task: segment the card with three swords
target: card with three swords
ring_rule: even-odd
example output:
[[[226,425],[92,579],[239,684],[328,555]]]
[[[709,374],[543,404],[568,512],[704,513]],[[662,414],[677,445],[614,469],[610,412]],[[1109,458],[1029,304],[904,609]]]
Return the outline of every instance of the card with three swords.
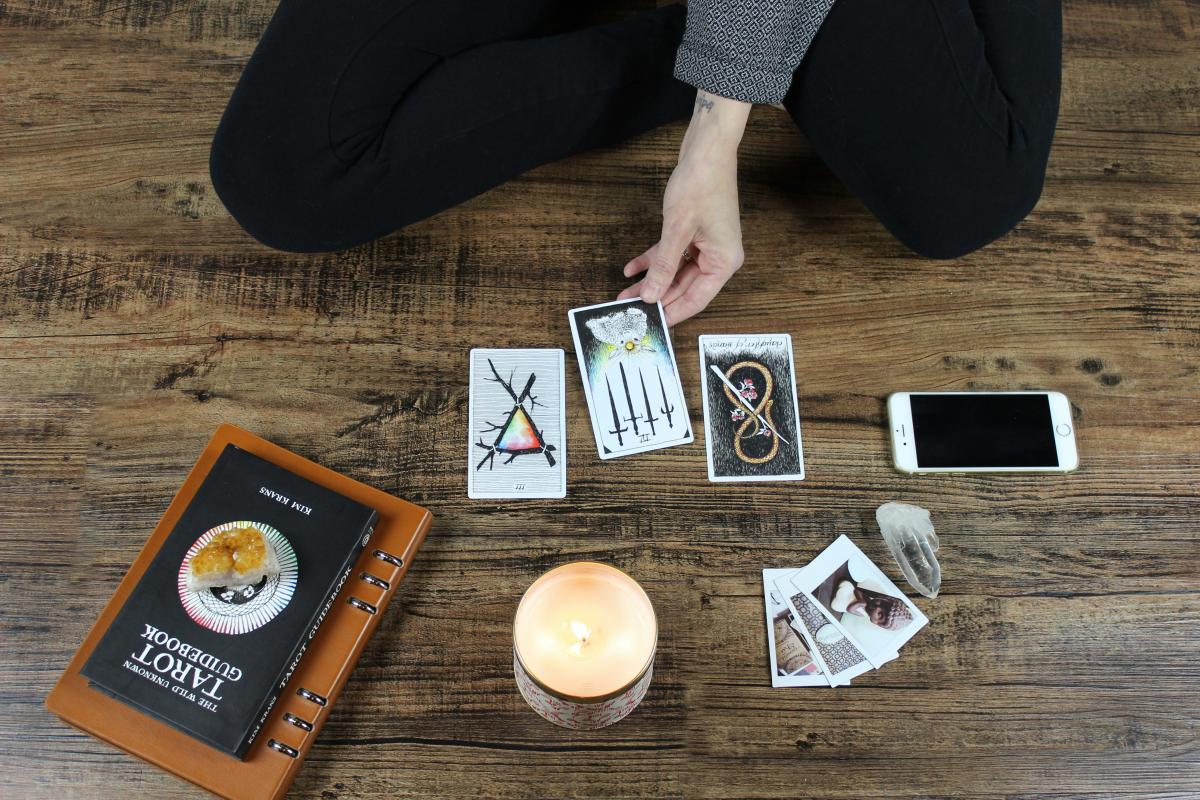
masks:
[[[661,306],[634,299],[573,309],[568,312],[593,429],[600,458],[609,459],[691,442],[694,438],[668,330]]]

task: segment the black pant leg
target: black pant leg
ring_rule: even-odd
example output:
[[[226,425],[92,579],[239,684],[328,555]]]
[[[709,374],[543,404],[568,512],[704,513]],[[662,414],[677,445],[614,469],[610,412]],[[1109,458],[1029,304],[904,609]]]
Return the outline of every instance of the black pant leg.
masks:
[[[1028,214],[1039,198],[1057,116],[1060,80],[1061,14],[1058,0],[838,0],[801,65],[785,105],[826,163],[898,239],[918,253],[935,259],[964,255],[1003,235]]]
[[[618,23],[550,36],[535,35],[554,0],[414,0],[398,5],[369,0],[283,0],[241,79],[215,137],[210,164],[214,187],[230,212],[257,240],[293,252],[338,250],[366,242],[470,198],[533,167],[594,146],[613,143],[690,113],[692,90],[671,76],[675,48],[683,34],[683,7],[667,7]]]

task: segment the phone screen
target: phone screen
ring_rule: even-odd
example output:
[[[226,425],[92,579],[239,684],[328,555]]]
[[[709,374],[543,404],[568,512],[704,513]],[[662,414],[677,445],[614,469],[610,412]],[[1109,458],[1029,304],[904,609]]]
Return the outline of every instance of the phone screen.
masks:
[[[1058,467],[1058,458],[1052,423],[1049,396],[1045,394],[911,394],[910,399],[918,468],[990,467]]]

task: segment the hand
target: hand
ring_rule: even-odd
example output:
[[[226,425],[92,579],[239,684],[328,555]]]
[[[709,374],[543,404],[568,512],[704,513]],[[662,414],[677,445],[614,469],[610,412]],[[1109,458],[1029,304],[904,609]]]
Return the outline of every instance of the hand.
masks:
[[[645,272],[645,276],[622,292],[617,299],[639,297],[651,304],[661,299],[669,326],[687,319],[703,310],[744,262],[737,190],[737,151],[751,105],[699,92],[695,112],[681,148],[680,158],[665,190],[661,240],[624,267],[626,278]]]

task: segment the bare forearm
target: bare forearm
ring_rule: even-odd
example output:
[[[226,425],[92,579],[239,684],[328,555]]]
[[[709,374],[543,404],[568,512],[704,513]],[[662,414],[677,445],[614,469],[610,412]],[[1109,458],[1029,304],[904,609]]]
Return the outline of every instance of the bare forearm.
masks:
[[[702,90],[698,90],[691,120],[681,146],[681,161],[686,157],[704,156],[734,159],[748,120],[751,104],[715,95]]]
[[[640,296],[644,302],[662,302],[670,326],[699,312],[712,300],[743,262],[737,190],[737,150],[745,129],[751,105],[701,91],[697,93],[692,119],[681,145],[679,160],[664,192],[662,236],[658,242],[625,266],[624,273],[628,278],[645,271],[645,276],[619,294],[619,300]]]

